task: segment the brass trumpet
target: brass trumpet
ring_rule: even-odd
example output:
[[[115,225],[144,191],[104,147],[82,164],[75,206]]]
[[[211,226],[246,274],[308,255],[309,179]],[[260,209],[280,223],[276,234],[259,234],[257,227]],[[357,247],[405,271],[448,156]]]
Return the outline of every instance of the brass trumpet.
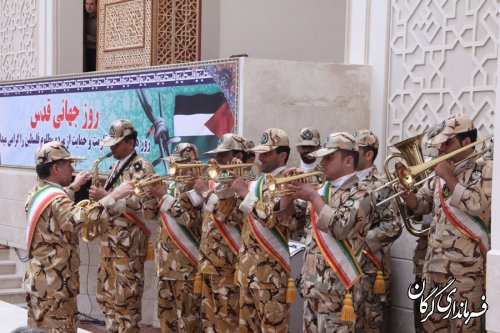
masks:
[[[158,176],[150,179],[144,180],[139,182],[134,185],[134,190],[135,194],[139,197],[143,197],[147,194],[145,190],[146,187],[155,183],[160,182],[164,182],[164,181],[173,179],[174,177],[170,175],[166,175],[168,176]]]
[[[274,178],[271,174],[266,174],[266,181],[268,189],[270,193],[270,197],[272,198],[276,197],[280,197],[294,194],[294,191],[283,188],[283,185],[297,180],[302,182],[306,182],[307,178],[317,176],[324,178],[324,172],[317,171],[315,172],[304,173],[292,176],[286,177],[282,177]],[[318,188],[322,185],[318,183],[311,183],[312,187]]]
[[[230,181],[234,179],[228,176],[224,177],[221,177],[221,173],[224,171],[231,170],[235,171],[238,176],[245,179],[251,180],[253,175],[249,173],[245,173],[245,169],[253,167],[259,165],[256,163],[233,163],[225,165],[220,165],[215,159],[211,159],[208,163],[207,171],[209,176],[212,180],[217,180],[215,179],[224,178],[220,180],[226,181]]]
[[[169,159],[169,175],[175,179],[175,181],[182,182],[187,182],[193,179],[193,176],[183,175],[176,175],[179,170],[186,169],[191,169],[195,176],[202,176],[202,170],[208,166],[206,163],[186,163],[182,164],[176,163],[173,159]]]

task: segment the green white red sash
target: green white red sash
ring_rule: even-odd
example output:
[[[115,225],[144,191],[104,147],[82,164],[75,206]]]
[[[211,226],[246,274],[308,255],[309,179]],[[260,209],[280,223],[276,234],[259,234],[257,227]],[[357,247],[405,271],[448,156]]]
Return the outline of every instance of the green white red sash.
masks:
[[[193,265],[197,266],[202,258],[202,256],[199,250],[199,243],[188,228],[185,226],[176,222],[174,218],[164,212],[160,211],[160,218],[167,234],[181,251],[190,261]],[[175,197],[175,186],[172,184],[170,188],[170,194]]]
[[[291,272],[290,259],[290,254],[287,241],[280,229],[276,227],[268,228],[264,227],[260,222],[255,220],[248,214],[247,218],[251,231],[263,249],[275,259],[290,276]],[[265,177],[263,174],[257,180],[250,183],[249,190],[254,192],[259,201],[262,196],[262,184]]]
[[[312,204],[310,205],[311,219],[311,224],[314,237],[322,254],[341,282],[346,289],[350,289],[362,276],[363,274],[355,255],[347,241],[343,240],[337,240],[332,236],[318,229],[317,224],[318,217]],[[325,201],[326,204],[329,205],[331,196],[331,187],[329,182],[325,182],[324,186],[320,189],[318,191]]]
[[[41,215],[47,206],[55,199],[62,196],[67,196],[67,194],[60,188],[52,185],[48,185],[41,188],[34,196],[29,205],[27,212],[27,221],[26,240],[27,248],[29,251],[34,231]]]
[[[139,226],[148,237],[151,235],[151,232],[147,226],[142,215],[134,212],[125,212],[127,213],[123,213],[123,216],[133,223]]]
[[[239,226],[228,224],[218,220],[215,218],[214,214],[211,214],[211,218],[212,220],[230,248],[235,255],[239,254],[239,249],[241,237],[241,231]],[[215,181],[209,180],[209,186],[211,190],[215,190],[216,186]]]
[[[467,237],[477,242],[480,248],[481,253],[485,256],[490,247],[489,235],[490,231],[481,218],[476,216],[470,215],[453,206],[449,205],[449,197],[446,201],[443,194],[443,188],[441,184],[441,178],[438,177],[438,189],[441,205],[447,218],[459,231]]]
[[[212,213],[211,218],[214,223],[224,239],[227,243],[234,254],[237,255],[239,252],[239,248],[241,237],[241,232],[238,226],[233,225],[222,222],[216,219]]]
[[[362,249],[362,253],[369,259],[370,259],[377,268],[380,268],[382,263],[382,255],[381,251],[379,251],[376,253],[373,252],[369,247],[365,245]]]

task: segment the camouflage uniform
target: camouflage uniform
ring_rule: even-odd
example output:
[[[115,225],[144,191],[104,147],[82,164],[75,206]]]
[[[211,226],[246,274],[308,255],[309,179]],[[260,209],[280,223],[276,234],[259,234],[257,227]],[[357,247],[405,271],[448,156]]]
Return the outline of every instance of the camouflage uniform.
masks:
[[[384,322],[382,309],[390,307],[390,290],[391,260],[389,250],[391,243],[402,233],[402,228],[398,221],[390,202],[375,208],[370,224],[370,229],[366,236],[366,248],[381,261],[378,267],[369,256],[362,252],[359,262],[362,269],[365,274],[359,283],[354,286],[354,298],[358,307],[356,311],[356,331],[363,332],[382,332]],[[382,186],[386,181],[385,177],[373,165],[356,172],[358,178],[373,190]],[[360,148],[369,150],[378,151],[379,145],[378,138],[369,130],[359,130],[353,134]],[[381,295],[374,294],[374,287],[378,269],[383,272],[385,284],[385,293]],[[377,203],[393,194],[391,189],[388,187],[373,193]]]
[[[193,332],[202,332],[200,317],[201,295],[194,293],[194,282],[198,267],[192,263],[169,236],[161,222],[158,228],[156,259],[156,269],[158,277],[158,316],[162,333]],[[186,227],[199,243],[201,231],[201,209],[193,207],[185,192],[175,198],[168,194],[164,197],[160,210],[174,218],[176,222]],[[178,188],[181,194],[183,188]]]
[[[355,293],[354,298],[359,306],[356,311],[356,330],[360,330],[360,332],[382,332],[383,321],[383,307],[390,307],[390,280],[391,272],[389,247],[394,240],[401,234],[402,228],[398,221],[390,202],[375,209],[366,238],[375,242],[376,253],[380,253],[383,255],[381,259],[381,268],[377,267],[369,257],[361,254],[360,265],[365,274],[360,282],[355,285]],[[385,183],[385,179],[378,171],[374,165],[361,181],[365,182],[372,190],[381,186]],[[385,292],[382,296],[374,294],[374,286],[377,272],[379,269],[383,272],[385,283]],[[387,197],[390,192],[382,190],[378,193],[374,193],[377,202],[382,200]]]
[[[298,140],[296,144],[297,150],[300,147],[315,147],[315,149],[319,148],[321,144],[319,131],[317,129],[310,127],[305,127],[300,130]],[[299,168],[305,173],[317,172],[322,170],[317,159],[311,163],[305,163],[302,159],[302,155]],[[305,228],[299,228],[292,231],[289,239],[299,241],[303,243],[305,242],[305,236],[304,234]],[[324,181],[321,176],[312,176],[307,179],[307,182],[314,184],[320,184]]]
[[[107,328],[109,332],[139,332],[140,327],[144,281],[144,266],[149,230],[144,229],[121,214],[110,219],[108,229],[101,236],[100,258],[97,275],[97,301],[104,315]],[[141,199],[134,195],[126,199],[118,201],[113,213],[118,213],[136,214],[145,219],[151,219],[156,217],[158,209],[158,201],[148,196]],[[130,180],[139,181],[154,174],[153,166],[149,161],[138,155],[131,155],[132,159],[121,175],[119,180],[114,183],[113,188],[121,182]],[[112,138],[115,133],[126,134],[128,129],[133,127],[129,122],[121,120],[114,122],[111,127],[117,127],[116,122],[122,122],[123,133],[109,130]],[[113,175],[109,176],[107,183]]]
[[[290,305],[286,301],[286,294],[289,275],[276,259],[263,249],[251,229],[248,219],[245,219],[241,237],[238,268],[238,282],[240,286],[240,313],[239,322],[240,332],[288,332],[288,328]],[[260,205],[262,201],[251,190],[240,205],[240,209],[254,219],[255,223],[262,225],[265,229],[275,228],[280,229],[284,237],[284,241],[288,243],[289,225],[282,225],[275,218],[271,218],[269,212],[265,212]],[[281,146],[288,146],[288,137],[285,132],[280,129],[269,129],[264,132],[259,146],[250,149],[258,153],[271,151]],[[285,168],[283,165],[270,172],[275,177],[281,176]],[[265,184],[262,189],[263,197],[268,194]],[[258,179],[250,184],[250,188],[260,180]]]
[[[305,259],[302,271],[302,278],[301,287],[304,299],[304,332],[351,332],[354,328],[354,323],[341,323],[340,318],[343,297],[347,291],[323,256],[314,238],[311,226],[306,229],[306,246]],[[372,191],[363,183],[358,181],[357,177],[353,174],[344,181],[339,188],[333,190],[330,207],[325,206],[319,214],[318,221],[318,229],[329,233],[337,239],[346,239],[353,250],[363,245],[365,236],[369,228],[369,223],[373,208]]]
[[[485,292],[484,280],[485,276],[485,264],[486,258],[481,254],[478,243],[462,234],[458,229],[449,222],[442,209],[438,192],[437,177],[431,182],[426,184],[417,194],[418,206],[414,213],[428,213],[433,211],[434,218],[429,231],[429,244],[424,265],[424,276],[427,292],[436,286],[444,286],[449,278],[455,278],[456,282],[451,286],[457,288],[458,292],[454,298],[460,301],[467,299],[470,311],[476,311],[480,309],[482,304],[481,297]],[[452,194],[455,198],[456,207],[472,215],[481,215],[488,230],[490,226],[490,216],[492,169],[492,159],[481,158],[473,162],[468,162],[457,167],[454,173],[462,187]],[[466,327],[463,320],[442,320],[443,314],[437,314],[430,317],[423,325],[426,332],[434,332],[447,327],[455,327],[461,332],[480,332],[480,319],[472,319]]]
[[[110,207],[114,205],[114,200],[109,197],[104,198],[83,208],[74,205],[74,193],[70,187],[64,189],[67,195],[56,198],[44,209],[35,227],[28,252],[28,259],[24,281],[24,288],[27,294],[28,318],[28,325],[42,329],[52,333],[59,332],[64,333],[77,331],[77,298],[80,289],[79,280],[79,268],[80,264],[79,249],[79,234],[82,226],[90,221],[98,221],[107,222],[108,214],[105,207]],[[62,189],[61,185],[41,180],[30,191],[27,197],[25,208],[27,210],[35,195],[41,188],[51,185]],[[52,162],[49,160],[41,160],[37,159],[37,165]],[[41,151],[52,142],[42,146]]]
[[[429,230],[428,243],[429,243],[424,266],[424,275],[426,290],[423,297],[429,294],[430,290],[437,286],[443,287],[450,278],[457,279],[450,288],[457,288],[456,293],[450,295],[457,304],[467,299],[469,311],[480,311],[482,303],[481,296],[485,294],[485,267],[486,257],[482,254],[479,243],[465,235],[456,227],[450,221],[445,214],[439,196],[439,178],[435,177],[421,188],[417,194],[417,206],[415,210],[415,214],[424,214],[432,212],[434,217]],[[487,231],[490,227],[491,209],[492,161],[491,156],[484,156],[474,161],[470,160],[456,166],[453,173],[458,181],[453,193],[443,188],[443,196],[445,200],[450,198],[450,206],[477,218],[483,222]],[[424,332],[481,332],[481,318],[472,318],[467,325],[464,319],[443,319],[444,313],[433,313],[423,324]],[[463,115],[455,115],[443,122],[441,132],[431,140],[431,144],[438,145],[445,141],[452,135],[472,130],[472,123],[468,117]],[[445,186],[442,179],[440,185]]]

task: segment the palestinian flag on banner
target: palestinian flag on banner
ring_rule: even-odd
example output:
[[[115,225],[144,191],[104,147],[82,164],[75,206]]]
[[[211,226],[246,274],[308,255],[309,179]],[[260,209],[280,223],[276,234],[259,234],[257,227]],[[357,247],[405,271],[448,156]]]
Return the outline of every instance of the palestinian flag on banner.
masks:
[[[234,125],[234,118],[224,94],[222,92],[214,94],[198,94],[190,96],[182,95],[175,96],[174,125],[174,136],[181,136],[181,142],[186,142],[191,143],[197,146],[201,154],[216,147],[219,139],[222,135],[233,131]]]

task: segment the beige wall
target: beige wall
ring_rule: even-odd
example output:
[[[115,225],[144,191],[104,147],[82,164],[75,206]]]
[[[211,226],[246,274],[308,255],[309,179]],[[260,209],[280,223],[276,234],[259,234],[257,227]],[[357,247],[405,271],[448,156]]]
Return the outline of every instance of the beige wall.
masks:
[[[352,131],[369,126],[369,114],[371,70],[369,66],[355,65],[343,65],[327,63],[313,63],[254,59],[248,58],[243,60],[241,114],[239,131],[243,136],[258,142],[262,133],[266,128],[277,127],[286,131],[289,136],[292,149],[289,165],[299,165],[299,157],[294,148],[301,128],[308,126],[316,127],[320,132],[323,142],[330,133],[340,131]]]
[[[312,1],[294,0],[275,0],[271,1],[263,0],[220,0],[220,50],[219,57],[224,58],[232,55],[245,53],[254,58],[331,62],[343,63],[344,55],[345,28],[346,16],[346,0],[316,0]]]

